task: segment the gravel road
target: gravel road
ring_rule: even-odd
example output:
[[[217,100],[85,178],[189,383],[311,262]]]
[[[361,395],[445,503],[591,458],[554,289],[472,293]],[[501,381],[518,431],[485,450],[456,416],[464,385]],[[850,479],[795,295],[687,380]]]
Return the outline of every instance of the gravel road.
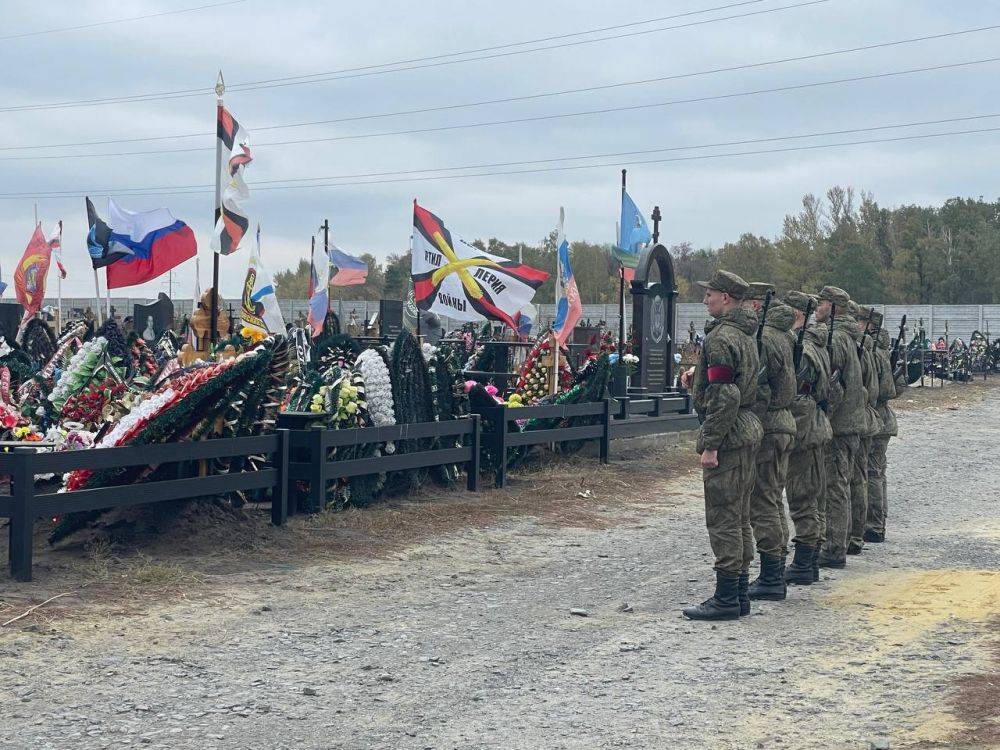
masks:
[[[964,678],[1000,669],[989,654],[1000,618],[1000,509],[995,468],[1000,389],[978,403],[905,412],[890,451],[891,519],[887,544],[871,546],[844,571],[824,572],[821,584],[792,590],[787,602],[756,604],[751,617],[716,625],[685,621],[678,610],[707,595],[712,570],[697,472],[632,487],[644,504],[622,508],[616,522],[597,529],[554,527],[525,516],[424,541],[388,557],[238,573],[219,590],[149,607],[137,616],[58,620],[40,629],[0,630],[0,748],[358,748],[835,748],[988,747],[967,738],[991,736],[950,699]]]

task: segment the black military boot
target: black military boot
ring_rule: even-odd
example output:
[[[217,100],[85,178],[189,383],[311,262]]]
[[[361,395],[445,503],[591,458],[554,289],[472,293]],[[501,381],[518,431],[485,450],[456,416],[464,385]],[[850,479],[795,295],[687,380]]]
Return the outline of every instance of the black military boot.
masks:
[[[683,615],[689,619],[696,620],[730,620],[737,619],[740,615],[740,608],[738,594],[739,574],[720,571],[716,571],[716,587],[714,595],[699,605],[688,607],[682,610]]]
[[[800,542],[796,542],[793,560],[791,564],[785,571],[785,583],[791,585],[810,585],[814,582],[812,564],[814,553],[814,547]]]
[[[817,559],[817,563],[818,567],[841,569],[846,568],[847,564],[846,555],[845,557],[837,558],[829,555],[824,552],[820,552]]]
[[[749,587],[748,596],[750,600],[759,600],[780,601],[786,599],[786,587],[781,556],[762,552],[760,556],[761,560],[760,575]]]
[[[740,611],[740,616],[746,616],[750,614],[750,599],[748,595],[749,587],[749,570],[744,570],[739,574],[738,585],[738,596]]]
[[[811,563],[812,573],[812,579],[814,583],[819,582],[820,579],[818,562],[821,550],[822,543],[817,543],[812,549]]]
[[[884,532],[879,532],[872,530],[865,530],[863,537],[864,541],[870,543],[883,543],[885,540]]]
[[[863,550],[863,543],[860,543],[853,539],[848,542],[847,555],[859,555]]]

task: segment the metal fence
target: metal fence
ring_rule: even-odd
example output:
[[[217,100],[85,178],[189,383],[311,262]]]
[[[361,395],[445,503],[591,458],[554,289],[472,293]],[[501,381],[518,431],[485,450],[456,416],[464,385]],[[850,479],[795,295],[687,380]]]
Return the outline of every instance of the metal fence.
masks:
[[[888,305],[876,304],[876,308],[885,315],[885,329],[892,331],[896,330],[903,315],[907,315],[910,336],[921,320],[928,337],[934,339],[944,335],[950,340],[961,336],[967,343],[973,331],[990,332],[991,337],[1000,334],[1000,305]],[[695,332],[702,333],[707,316],[701,303],[678,303],[677,308],[677,324],[676,337],[681,340],[686,339],[690,324],[694,322]],[[358,321],[369,320],[379,311],[379,301],[354,301],[332,300],[331,308],[345,325],[349,322],[352,312]],[[614,304],[583,304],[583,322],[597,323],[603,320],[615,331],[618,325],[618,306]],[[294,320],[308,311],[308,300],[280,300],[279,303],[287,323]],[[99,303],[103,310],[104,301],[93,298],[73,298],[63,297],[64,312],[82,311],[89,307],[94,311]],[[111,302],[120,316],[131,315],[135,304],[148,304],[156,300],[145,298],[112,298]],[[540,326],[547,326],[555,317],[555,306],[551,304],[537,305]],[[174,301],[175,316],[179,319],[191,312],[191,300],[179,299]],[[238,315],[239,309],[238,301],[225,300],[223,307]],[[55,300],[47,299],[45,304],[55,306]],[[631,319],[631,304],[625,314]]]

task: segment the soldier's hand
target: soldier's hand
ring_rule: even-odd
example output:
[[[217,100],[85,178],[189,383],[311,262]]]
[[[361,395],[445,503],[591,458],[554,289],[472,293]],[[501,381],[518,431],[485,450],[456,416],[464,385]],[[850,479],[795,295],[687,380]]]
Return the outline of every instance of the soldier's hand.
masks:
[[[692,367],[682,372],[680,378],[680,384],[682,388],[688,389],[690,388],[691,382],[695,370],[696,369]]]
[[[718,458],[718,450],[706,450],[701,453],[701,466],[704,468],[714,468],[719,465]]]

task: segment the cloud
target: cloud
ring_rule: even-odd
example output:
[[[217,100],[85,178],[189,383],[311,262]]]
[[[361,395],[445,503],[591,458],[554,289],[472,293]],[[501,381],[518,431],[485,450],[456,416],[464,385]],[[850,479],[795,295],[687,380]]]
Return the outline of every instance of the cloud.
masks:
[[[998,3],[943,4],[927,0],[832,0],[824,4],[749,18],[531,54],[299,86],[229,93],[226,103],[259,143],[449,125],[706,96],[995,56],[996,32],[758,69],[523,102],[303,128],[262,131],[264,125],[338,118],[582,87],[723,67],[996,23]],[[436,55],[645,19],[716,4],[691,0],[669,6],[649,0],[618,6],[595,2],[426,3],[418,8],[402,0],[358,4],[248,1],[230,7],[0,43],[1,91],[4,106],[212,86],[220,66],[231,84]],[[645,110],[435,133],[281,146],[258,145],[249,180],[393,171],[682,146],[984,113],[996,99],[996,64],[868,82]],[[647,209],[660,204],[668,241],[717,246],[747,230],[773,237],[806,192],[821,193],[836,183],[872,190],[883,204],[942,201],[953,195],[993,194],[994,135],[894,144],[629,166],[630,192]],[[293,190],[253,190],[252,219],[263,224],[265,258],[274,271],[294,264],[308,252],[309,237],[326,217],[343,249],[384,256],[407,248],[414,196],[467,238],[495,236],[508,241],[536,242],[552,229],[559,205],[566,207],[571,238],[609,241],[618,211],[619,165],[599,169]],[[172,141],[49,150],[50,155],[207,147],[198,153],[0,162],[0,192],[209,184],[213,179],[213,138],[206,136]],[[4,146],[210,132],[214,129],[214,96],[195,97],[101,107],[1,114]],[[16,4],[4,17],[10,33],[183,7],[171,2]],[[85,250],[86,219],[82,197],[38,200],[40,219],[65,221],[66,295],[90,294],[94,284]],[[120,198],[134,210],[165,205],[194,228],[202,248],[202,284],[207,287],[212,201],[211,191],[197,195]],[[7,279],[31,232],[34,200],[0,200],[1,262]],[[247,255],[223,258],[223,295],[237,295]],[[181,290],[191,289],[194,268],[188,263],[176,275]],[[130,291],[134,296],[155,295],[162,287],[154,283]],[[770,0],[729,14],[788,4]]]

